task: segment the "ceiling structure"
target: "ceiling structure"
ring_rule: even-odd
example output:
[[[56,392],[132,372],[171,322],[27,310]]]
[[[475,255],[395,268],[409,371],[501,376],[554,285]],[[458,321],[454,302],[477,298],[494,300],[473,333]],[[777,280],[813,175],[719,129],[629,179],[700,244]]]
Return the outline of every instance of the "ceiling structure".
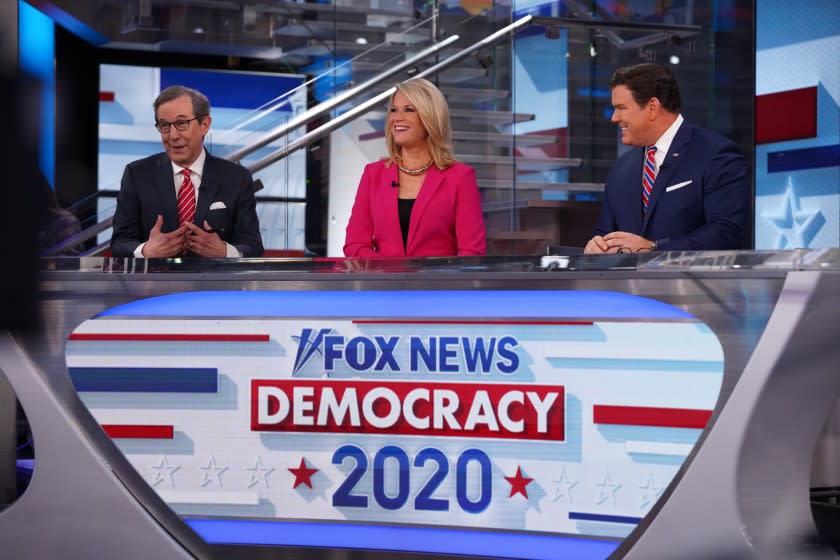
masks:
[[[345,0],[328,4],[264,0],[101,0],[82,2],[75,0],[33,0],[33,4],[48,13],[63,12],[102,36],[104,40],[102,47],[108,48],[253,58],[299,66],[307,63],[310,57],[317,54],[334,54],[338,51],[356,53],[385,42],[408,44],[429,39],[429,29],[423,26],[426,15],[413,9],[413,0]]]

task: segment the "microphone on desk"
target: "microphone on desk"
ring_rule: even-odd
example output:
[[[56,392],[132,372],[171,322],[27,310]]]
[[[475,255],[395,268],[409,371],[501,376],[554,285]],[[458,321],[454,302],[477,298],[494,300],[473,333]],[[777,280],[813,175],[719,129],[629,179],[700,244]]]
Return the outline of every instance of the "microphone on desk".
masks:
[[[392,181],[391,182],[391,187],[394,188],[399,187],[399,182],[395,180],[394,180]]]

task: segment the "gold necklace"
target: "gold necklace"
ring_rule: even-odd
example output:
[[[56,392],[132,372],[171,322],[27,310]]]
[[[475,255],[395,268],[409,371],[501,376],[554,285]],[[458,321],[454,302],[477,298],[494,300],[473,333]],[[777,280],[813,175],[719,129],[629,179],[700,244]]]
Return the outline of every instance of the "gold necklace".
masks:
[[[422,173],[432,166],[433,160],[429,160],[427,163],[420,167],[415,169],[408,169],[404,167],[398,162],[398,166],[399,170],[409,175],[418,175]]]

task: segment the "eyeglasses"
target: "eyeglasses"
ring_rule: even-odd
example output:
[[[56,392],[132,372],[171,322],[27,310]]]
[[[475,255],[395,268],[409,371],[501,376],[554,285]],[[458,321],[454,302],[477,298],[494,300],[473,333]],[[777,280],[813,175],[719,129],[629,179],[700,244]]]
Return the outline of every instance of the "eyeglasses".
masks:
[[[634,252],[629,247],[620,247],[617,252],[621,254],[629,254]],[[635,253],[647,253],[652,252],[652,248],[645,247],[639,249],[635,251]]]
[[[175,121],[171,123],[164,121],[160,121],[155,124],[156,129],[161,133],[169,133],[173,125],[177,131],[186,131],[193,120],[200,120],[200,117],[194,117],[190,119],[180,119]]]

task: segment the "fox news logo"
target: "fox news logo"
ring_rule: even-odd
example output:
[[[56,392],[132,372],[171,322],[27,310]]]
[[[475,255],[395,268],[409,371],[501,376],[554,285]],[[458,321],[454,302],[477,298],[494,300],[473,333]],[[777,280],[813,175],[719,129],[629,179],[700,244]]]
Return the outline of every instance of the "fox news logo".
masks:
[[[357,336],[348,339],[330,328],[315,329],[305,328],[297,338],[298,346],[292,374],[297,375],[315,358],[322,360],[323,371],[329,374],[342,371],[383,373],[416,372],[425,371],[438,374],[470,373],[489,374],[496,371],[503,375],[512,375],[518,370],[520,359],[515,349],[520,345],[513,336],[408,336]]]

